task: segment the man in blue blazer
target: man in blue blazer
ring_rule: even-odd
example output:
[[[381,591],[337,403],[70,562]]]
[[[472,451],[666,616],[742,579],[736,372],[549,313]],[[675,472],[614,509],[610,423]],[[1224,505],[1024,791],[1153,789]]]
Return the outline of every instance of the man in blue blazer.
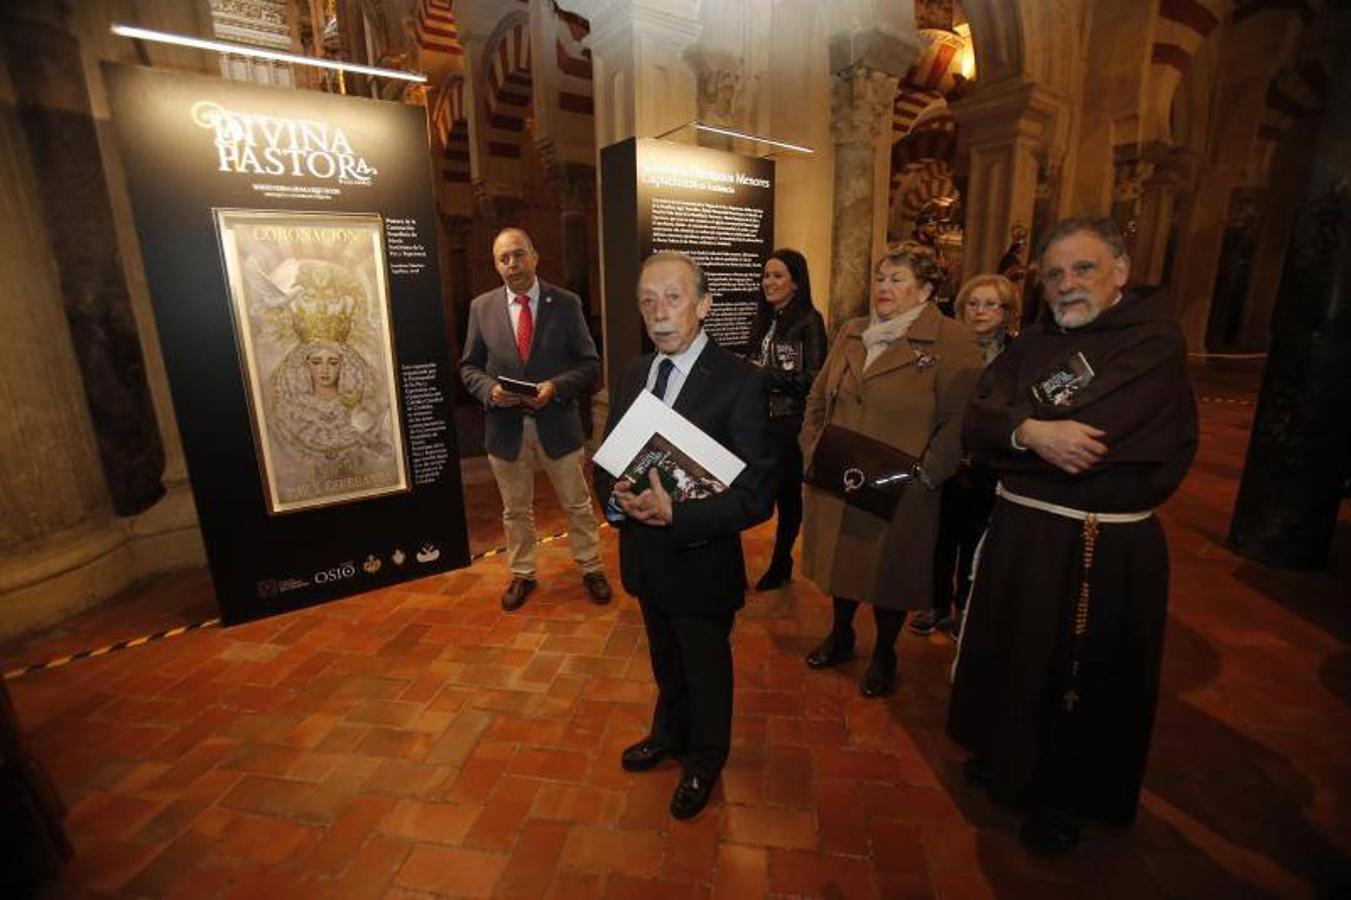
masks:
[[[611,518],[619,520],[621,573],[625,590],[639,598],[658,694],[650,734],[621,753],[621,765],[630,772],[649,769],[668,756],[679,758],[683,770],[669,808],[675,818],[691,818],[704,807],[729,753],[733,702],[733,669],[730,640],[735,612],[743,606],[746,582],[740,532],[771,515],[775,482],[768,440],[768,393],[762,372],[710,341],[701,325],[712,304],[705,275],[695,261],[683,254],[662,251],[646,259],[639,275],[638,304],[656,351],[636,359],[615,392],[606,431],[610,432],[642,391],[648,390],[747,463],[727,489],[705,498],[674,502],[652,469],[645,485],[615,479],[599,467],[595,469],[598,496]]]
[[[583,466],[583,432],[577,404],[578,394],[595,383],[599,375],[599,356],[587,329],[579,297],[536,278],[538,255],[528,234],[517,227],[500,231],[493,244],[494,263],[504,285],[480,295],[472,302],[460,370],[465,386],[485,407],[485,449],[501,495],[511,581],[501,600],[504,611],[519,609],[536,586],[536,538],[533,513],[535,471],[545,469],[566,514],[571,553],[582,571],[584,585],[595,603],[608,603],[612,593],[600,563],[598,526]],[[506,390],[498,376],[539,384],[537,396],[526,396]]]

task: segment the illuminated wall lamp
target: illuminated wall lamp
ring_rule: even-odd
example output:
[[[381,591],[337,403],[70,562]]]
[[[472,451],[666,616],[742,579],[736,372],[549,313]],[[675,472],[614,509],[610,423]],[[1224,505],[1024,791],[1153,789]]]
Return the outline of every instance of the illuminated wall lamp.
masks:
[[[305,56],[243,45],[151,30],[138,27],[116,23],[111,26],[111,32],[120,36],[141,40],[170,44],[223,53],[311,66],[378,77],[391,78],[425,84],[428,78],[425,74],[369,66],[318,57]]]

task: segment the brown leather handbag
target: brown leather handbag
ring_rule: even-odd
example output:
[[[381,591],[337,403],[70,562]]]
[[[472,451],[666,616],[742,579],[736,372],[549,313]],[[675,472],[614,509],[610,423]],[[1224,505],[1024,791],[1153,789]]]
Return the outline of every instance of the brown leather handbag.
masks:
[[[906,487],[918,474],[918,459],[884,442],[844,427],[828,424],[822,431],[803,479],[805,483],[839,497],[847,504],[889,521],[893,516]]]

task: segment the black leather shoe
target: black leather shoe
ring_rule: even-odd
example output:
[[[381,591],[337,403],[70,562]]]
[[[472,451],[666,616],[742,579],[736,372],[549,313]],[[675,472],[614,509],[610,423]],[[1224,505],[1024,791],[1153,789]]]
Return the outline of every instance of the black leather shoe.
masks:
[[[514,577],[502,597],[501,604],[503,610],[509,612],[519,609],[525,602],[529,594],[533,592],[537,585],[535,579],[520,577]]]
[[[875,656],[869,666],[860,685],[860,692],[864,697],[873,698],[887,696],[894,692],[897,680],[896,664],[895,660],[878,660]]]
[[[792,566],[790,562],[787,566],[772,564],[756,583],[755,590],[760,592],[773,590],[783,586],[791,581]]]
[[[716,779],[700,775],[687,771],[682,771],[682,775],[673,794],[670,806],[670,813],[675,819],[685,820],[693,818],[707,805]]]
[[[1034,854],[1048,856],[1060,855],[1072,851],[1080,843],[1081,825],[1066,813],[1051,809],[1043,809],[1034,812],[1023,822],[1019,829],[1019,841],[1027,851]]]
[[[612,597],[612,590],[603,572],[598,571],[585,573],[583,577],[583,582],[593,602],[599,605],[604,605],[609,603]]]
[[[621,766],[625,771],[637,772],[649,770],[662,760],[674,754],[672,748],[660,741],[650,737],[646,738],[624,749],[621,754]]]
[[[815,669],[834,667],[855,657],[853,635],[842,637],[833,632],[806,655],[805,660],[808,667]]]

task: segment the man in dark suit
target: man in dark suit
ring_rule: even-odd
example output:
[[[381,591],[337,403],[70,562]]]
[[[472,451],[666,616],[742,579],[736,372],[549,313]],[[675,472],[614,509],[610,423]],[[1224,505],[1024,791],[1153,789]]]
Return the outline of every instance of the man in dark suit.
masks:
[[[518,609],[536,586],[536,538],[533,515],[535,471],[545,469],[568,519],[570,549],[583,574],[583,583],[596,604],[608,603],[612,594],[600,563],[598,526],[583,467],[583,434],[576,397],[595,382],[599,374],[599,358],[585,322],[578,296],[535,277],[538,256],[527,233],[517,227],[500,231],[493,244],[494,262],[505,286],[483,293],[472,302],[460,372],[467,389],[485,406],[485,449],[502,498],[508,565],[513,577],[501,601],[505,611]],[[506,390],[498,376],[539,384],[537,396],[526,396]]]
[[[769,517],[772,509],[773,474],[768,452],[767,388],[761,372],[711,342],[701,326],[711,304],[706,277],[694,261],[681,253],[661,252],[647,258],[639,274],[638,304],[657,352],[640,357],[629,368],[614,396],[606,432],[612,430],[642,390],[649,390],[747,464],[728,489],[707,498],[674,502],[652,470],[647,484],[636,485],[595,469],[598,497],[620,529],[621,574],[625,589],[638,598],[645,624],[658,696],[649,735],[621,753],[625,770],[642,772],[670,755],[681,760],[682,773],[671,803],[671,815],[685,820],[703,809],[729,752],[733,694],[733,667],[729,639],[735,613],[743,605],[746,582],[739,532]]]

